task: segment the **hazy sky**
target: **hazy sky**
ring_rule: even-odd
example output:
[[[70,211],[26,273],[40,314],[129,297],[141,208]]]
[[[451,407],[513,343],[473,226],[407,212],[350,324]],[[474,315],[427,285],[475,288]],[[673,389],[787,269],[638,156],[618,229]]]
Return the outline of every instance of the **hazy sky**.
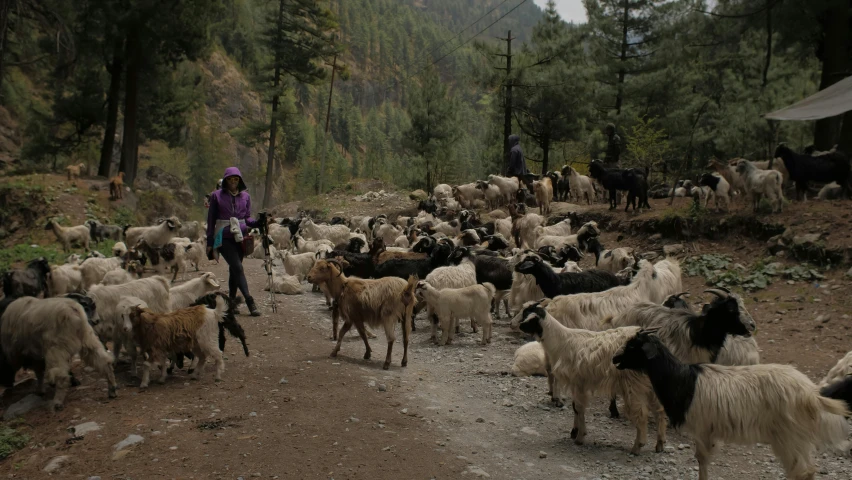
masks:
[[[586,12],[582,0],[555,0],[556,8],[561,17],[566,21],[577,23],[586,23]],[[548,0],[534,0],[535,3],[543,9],[544,9]]]

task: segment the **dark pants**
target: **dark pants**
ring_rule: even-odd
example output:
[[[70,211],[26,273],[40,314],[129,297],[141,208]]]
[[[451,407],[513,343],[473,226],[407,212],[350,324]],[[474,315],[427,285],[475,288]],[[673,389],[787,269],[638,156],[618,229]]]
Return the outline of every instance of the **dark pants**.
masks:
[[[241,245],[232,238],[223,238],[222,243],[219,249],[220,254],[225,260],[229,267],[229,293],[231,299],[236,297],[237,288],[247,300],[250,296],[249,291],[243,268],[242,262],[244,255]]]

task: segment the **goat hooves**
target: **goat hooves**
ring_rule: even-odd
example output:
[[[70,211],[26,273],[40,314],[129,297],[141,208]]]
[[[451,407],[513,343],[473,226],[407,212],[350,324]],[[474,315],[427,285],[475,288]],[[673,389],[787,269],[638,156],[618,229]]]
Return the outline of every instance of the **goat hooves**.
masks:
[[[403,360],[401,363],[402,368],[403,367],[407,367],[407,362],[408,364],[407,360]]]
[[[338,353],[337,351],[333,351],[330,355],[330,357],[335,358],[336,358]]]
[[[660,440],[658,440],[655,447],[655,452],[660,453],[664,451],[664,446],[665,442]]]
[[[108,398],[113,399],[117,397],[116,388],[117,387],[109,387],[108,392]]]
[[[56,412],[62,411],[64,407],[62,403],[53,403],[51,406],[53,411]]]
[[[363,357],[363,359],[368,360],[371,358],[371,352],[366,352]]]
[[[578,429],[575,427],[574,429],[573,427],[570,433],[570,437],[573,439],[576,439],[578,434]]]
[[[189,374],[192,374],[194,371],[194,369],[190,369],[186,372]]]
[[[552,402],[557,408],[561,408],[564,407],[564,404],[560,399],[556,398],[552,398]]]
[[[384,363],[382,368],[384,369],[382,370],[389,370],[389,363]]]

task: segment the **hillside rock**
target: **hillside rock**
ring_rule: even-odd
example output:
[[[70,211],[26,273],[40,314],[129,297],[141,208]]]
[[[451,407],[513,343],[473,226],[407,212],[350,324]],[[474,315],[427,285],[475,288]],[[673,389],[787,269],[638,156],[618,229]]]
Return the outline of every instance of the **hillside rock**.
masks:
[[[152,191],[165,189],[169,191],[177,201],[184,205],[188,205],[194,203],[193,193],[183,180],[171,174],[156,166],[152,166],[147,168],[141,177],[136,180],[135,187],[138,190],[145,190]]]

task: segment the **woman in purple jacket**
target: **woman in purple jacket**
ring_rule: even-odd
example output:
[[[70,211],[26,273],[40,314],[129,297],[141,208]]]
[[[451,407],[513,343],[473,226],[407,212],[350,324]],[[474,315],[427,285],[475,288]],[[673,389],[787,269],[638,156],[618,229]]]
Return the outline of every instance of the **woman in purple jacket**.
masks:
[[[242,244],[238,242],[231,231],[231,218],[237,218],[243,237],[247,234],[248,229],[256,227],[258,222],[250,217],[251,213],[251,202],[249,193],[237,167],[229,167],[224,171],[222,188],[210,194],[207,224],[207,241],[208,257],[216,248],[229,266],[229,292],[231,299],[235,298],[238,288],[243,295],[252,316],[261,316],[253,299],[250,295],[242,264],[244,256]]]

